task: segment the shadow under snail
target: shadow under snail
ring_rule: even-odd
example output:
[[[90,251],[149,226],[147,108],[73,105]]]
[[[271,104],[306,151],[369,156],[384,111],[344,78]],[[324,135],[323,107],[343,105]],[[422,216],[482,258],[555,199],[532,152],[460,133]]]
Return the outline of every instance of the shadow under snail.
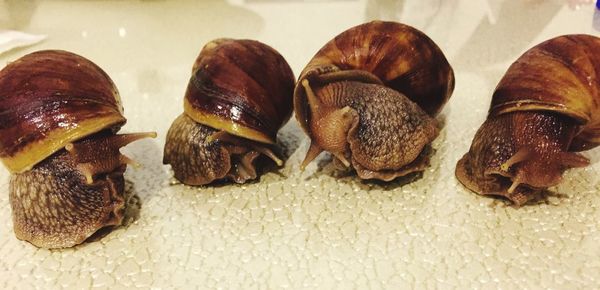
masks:
[[[588,35],[565,35],[548,40],[530,49],[517,59],[510,67],[495,89],[487,118],[476,133],[469,151],[459,161],[456,168],[456,175],[459,181],[470,190],[483,195],[493,195],[505,197],[517,205],[522,205],[546,188],[557,185],[561,181],[563,172],[569,168],[584,167],[589,164],[589,160],[576,152],[587,150],[600,145],[600,38]]]
[[[454,76],[453,71],[439,47],[421,31],[403,24],[392,22],[373,21],[349,29],[338,35],[319,50],[302,72],[294,92],[294,108],[296,118],[311,140],[310,147],[302,164],[302,169],[324,151],[330,152],[338,164],[355,169],[361,179],[377,179],[389,181],[412,172],[422,171],[430,164],[426,148],[437,137],[439,130],[435,117],[449,98],[454,88]]]
[[[0,71],[0,159],[10,172],[9,197],[16,237],[38,247],[49,248],[59,248],[70,247],[81,243],[102,228],[121,224],[125,205],[123,174],[127,165],[136,163],[120,153],[119,148],[140,138],[155,137],[157,133],[115,134],[126,121],[117,89],[106,73],[92,62],[78,55],[65,51],[50,50],[31,53],[9,64]]]
[[[278,130],[289,120],[292,110],[292,99],[294,84],[293,72],[283,57],[276,50],[258,41],[250,40],[218,39],[205,44],[194,64],[191,77],[184,98],[184,113],[175,119],[168,132],[164,152],[163,164],[171,164],[176,179],[187,185],[205,185],[217,180],[232,180],[237,183],[242,183],[257,177],[255,162],[260,155],[267,156],[280,166],[284,163],[274,152]]]

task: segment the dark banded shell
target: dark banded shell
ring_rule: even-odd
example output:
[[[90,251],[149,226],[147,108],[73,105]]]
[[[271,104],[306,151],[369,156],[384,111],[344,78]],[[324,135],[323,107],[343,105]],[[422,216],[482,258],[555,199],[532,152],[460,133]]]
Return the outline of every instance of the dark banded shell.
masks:
[[[422,32],[412,27],[394,22],[373,21],[348,29],[337,36],[322,47],[312,59],[301,74],[298,84],[304,79],[310,80],[314,76],[336,71],[353,70],[360,70],[373,74],[381,80],[384,85],[403,94],[416,103],[426,112],[432,116],[438,113],[449,98],[454,88],[454,76],[453,71],[439,47],[427,36]],[[294,105],[296,117],[304,130],[308,133],[308,104],[305,93],[301,85],[297,85],[294,94]]]
[[[66,144],[102,130],[110,128],[116,131],[126,122],[117,89],[106,73],[96,65],[83,57],[69,52],[56,50],[48,50],[31,53],[7,65],[0,73],[0,158],[11,173],[20,173],[28,170],[45,158],[63,148]]]
[[[587,149],[597,146],[600,142],[600,38],[589,35],[566,35],[548,40],[527,51],[517,61],[512,64],[494,92],[490,109],[490,117],[517,111],[544,111],[555,112],[575,119],[582,125],[582,129],[576,137],[574,142],[575,146]]]
[[[265,143],[275,143],[277,132],[290,118],[292,109],[292,96],[294,85],[294,77],[291,69],[283,57],[271,47],[257,41],[251,40],[218,39],[209,43],[204,46],[193,67],[192,74],[185,96],[184,105],[185,113],[196,122],[248,139]]]

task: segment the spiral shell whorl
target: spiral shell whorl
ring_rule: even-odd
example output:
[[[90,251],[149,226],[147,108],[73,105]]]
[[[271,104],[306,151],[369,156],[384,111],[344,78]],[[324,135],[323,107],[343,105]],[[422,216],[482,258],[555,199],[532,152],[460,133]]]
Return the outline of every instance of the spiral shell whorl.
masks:
[[[113,82],[101,68],[83,57],[69,52],[56,50],[48,50],[31,53],[7,65],[0,73],[0,157],[2,161],[13,174],[25,171],[71,142],[106,129],[118,130],[126,121],[123,115],[123,110],[118,92]]]
[[[512,64],[498,85],[493,96],[489,114],[493,116],[518,111],[544,111],[555,112],[573,118],[581,124],[582,129],[576,137],[576,144],[590,143],[595,145],[584,146],[587,150],[600,142],[600,97],[600,38],[588,35],[565,35],[548,40],[527,51],[516,61]]]
[[[302,72],[298,83],[305,79],[309,79],[328,72],[350,70],[360,70],[370,73],[379,78],[384,85],[403,94],[416,103],[431,116],[436,115],[449,98],[454,88],[454,76],[453,71],[440,49],[432,40],[419,30],[403,24],[392,22],[373,21],[346,30],[327,43],[313,58]],[[308,132],[308,107],[305,93],[301,86],[296,86],[294,94],[294,105],[297,119],[305,131]]]
[[[294,79],[293,72],[283,57],[271,47],[257,41],[251,40],[219,39],[206,44],[194,64],[191,78],[185,95],[184,106],[186,114],[197,122],[238,136],[265,143],[275,143],[277,132],[291,116]]]

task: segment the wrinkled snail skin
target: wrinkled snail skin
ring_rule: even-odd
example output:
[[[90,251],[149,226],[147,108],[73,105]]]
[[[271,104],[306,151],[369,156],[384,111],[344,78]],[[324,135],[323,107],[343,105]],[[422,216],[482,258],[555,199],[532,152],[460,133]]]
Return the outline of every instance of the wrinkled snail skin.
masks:
[[[429,164],[428,146],[438,135],[439,129],[434,117],[448,100],[454,88],[454,74],[444,55],[436,44],[423,33],[409,26],[393,22],[372,21],[352,28],[340,34],[321,48],[302,72],[294,92],[294,107],[296,118],[311,140],[311,145],[301,166],[303,168],[324,151],[328,151],[335,157],[335,161],[355,170],[360,178],[389,181],[412,172],[423,171]]]
[[[365,179],[376,178],[387,181],[414,171],[424,170],[428,163],[427,156],[420,155],[424,147],[436,138],[438,133],[436,122],[413,102],[400,93],[383,86],[358,82],[347,82],[343,81],[326,85],[316,93],[321,97],[323,109],[313,110],[314,121],[310,124],[314,142],[322,149],[330,152],[339,160],[343,162],[350,161],[360,177]],[[339,90],[344,93],[335,93]],[[314,100],[311,104],[318,102]]]
[[[0,158],[11,173],[9,188],[9,199],[11,207],[15,234],[20,239],[42,248],[60,248],[71,247],[83,242],[100,229],[121,224],[125,205],[124,184],[123,174],[127,164],[138,164],[119,152],[120,148],[141,138],[155,137],[156,133],[115,134],[126,121],[117,89],[104,71],[87,59],[67,51],[49,50],[29,54],[7,65],[0,73]]]
[[[293,72],[283,57],[271,47],[257,41],[251,40],[217,39],[205,45],[194,63],[191,76],[184,99],[184,113],[175,119],[168,132],[164,152],[163,164],[171,164],[176,179],[187,185],[204,185],[220,180],[230,180],[237,183],[242,183],[259,177],[255,162],[262,156],[270,158],[280,167],[283,162],[275,153],[277,132],[290,118],[292,111],[292,99],[294,84]]]
[[[242,183],[256,178],[257,174],[253,164],[254,160],[259,156],[260,152],[253,150],[251,146],[244,146],[246,142],[242,139],[234,137],[228,142],[218,141],[206,142],[206,139],[220,131],[196,122],[182,113],[173,123],[167,134],[167,139],[171,141],[166,143],[165,150],[165,159],[172,167],[175,174],[175,178],[189,185],[201,185],[210,183],[216,180],[227,178],[237,183]],[[265,146],[258,143],[257,146]]]
[[[576,152],[590,149],[600,144],[600,38],[587,35],[567,35],[554,38],[537,45],[526,52],[511,66],[496,88],[492,98],[492,103],[488,117],[476,133],[470,149],[457,164],[456,175],[459,181],[477,194],[503,196],[517,205],[521,205],[532,199],[537,193],[560,183],[564,171],[571,168],[586,167],[590,161]]]

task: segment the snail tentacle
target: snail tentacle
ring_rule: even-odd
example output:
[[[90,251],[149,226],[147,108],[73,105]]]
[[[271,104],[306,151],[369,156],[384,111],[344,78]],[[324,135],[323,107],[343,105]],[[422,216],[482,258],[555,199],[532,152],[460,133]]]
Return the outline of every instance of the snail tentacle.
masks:
[[[302,79],[302,85],[306,91],[306,95],[308,99],[308,104],[313,115],[313,118],[318,118],[317,115],[321,112],[320,107],[321,109],[321,102],[317,96],[315,94],[311,87],[308,79],[304,79],[303,81]]]
[[[310,146],[303,160],[300,165],[300,171],[304,171],[306,167],[324,151],[314,140],[310,142]]]
[[[145,133],[136,133],[113,135],[106,136],[102,133],[96,138],[87,138],[81,141],[67,144],[64,148],[72,155],[78,164],[77,167],[85,177],[88,184],[93,183],[93,177],[98,174],[109,172],[122,165],[127,164],[131,164],[139,168],[139,164],[128,157],[120,153],[119,149],[124,146],[132,142],[145,138],[152,138],[156,137],[156,132],[147,132]]]
[[[566,168],[579,168],[588,166],[590,164],[590,160],[587,158],[579,154],[571,152],[561,152],[560,157],[560,163]]]
[[[272,161],[276,163],[277,166],[281,166],[283,165],[283,161],[274,153],[272,149],[264,145],[258,143],[252,142],[249,144],[251,148],[259,153],[264,155],[271,159]]]
[[[508,171],[510,167],[514,165],[515,164],[525,161],[534,157],[534,152],[528,147],[530,146],[524,146],[519,149],[519,150],[500,166],[500,168],[504,171]]]
[[[517,175],[512,179],[512,183],[510,187],[507,190],[508,193],[510,194],[514,193],[515,189],[522,183],[521,178]]]

